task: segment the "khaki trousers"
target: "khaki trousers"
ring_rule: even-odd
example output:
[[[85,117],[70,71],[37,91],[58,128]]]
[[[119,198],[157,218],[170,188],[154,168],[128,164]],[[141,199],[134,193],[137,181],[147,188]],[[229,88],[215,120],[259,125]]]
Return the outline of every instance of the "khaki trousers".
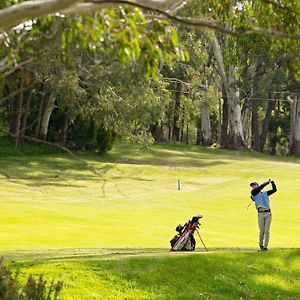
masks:
[[[271,212],[259,212],[258,215],[259,234],[259,245],[265,247],[263,248],[268,248],[269,241],[270,235],[270,228],[272,217],[272,216]]]

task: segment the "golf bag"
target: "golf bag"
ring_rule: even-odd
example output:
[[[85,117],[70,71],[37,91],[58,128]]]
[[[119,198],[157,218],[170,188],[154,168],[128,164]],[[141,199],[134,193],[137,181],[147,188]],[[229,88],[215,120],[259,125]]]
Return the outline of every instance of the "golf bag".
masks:
[[[197,215],[192,218],[192,220],[189,220],[183,227],[180,223],[176,228],[176,231],[179,233],[173,237],[170,242],[171,246],[170,252],[171,251],[193,251],[195,250],[196,242],[194,236],[194,232],[200,227],[199,219],[203,217],[201,215]]]

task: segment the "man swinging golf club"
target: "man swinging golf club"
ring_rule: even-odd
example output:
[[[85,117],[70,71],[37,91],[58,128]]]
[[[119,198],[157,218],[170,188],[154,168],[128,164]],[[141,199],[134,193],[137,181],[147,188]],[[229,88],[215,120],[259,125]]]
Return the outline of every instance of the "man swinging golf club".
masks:
[[[258,212],[259,237],[259,246],[261,250],[268,251],[268,246],[270,235],[270,228],[272,216],[270,207],[269,196],[276,192],[277,190],[274,180],[269,179],[268,181],[260,185],[256,182],[249,183],[252,188],[251,194],[251,198],[255,203],[256,208]],[[272,184],[272,189],[267,191],[262,191],[262,189],[270,183]]]

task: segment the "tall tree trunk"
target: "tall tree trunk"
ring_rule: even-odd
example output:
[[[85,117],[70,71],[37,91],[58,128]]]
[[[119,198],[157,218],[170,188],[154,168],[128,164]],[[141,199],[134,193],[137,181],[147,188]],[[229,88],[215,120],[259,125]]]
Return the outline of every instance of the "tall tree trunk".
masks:
[[[30,111],[30,106],[32,94],[32,91],[31,91],[28,96],[26,100],[26,102],[24,108],[24,112],[22,120],[21,128],[20,133],[21,136],[25,135],[27,125],[27,121]]]
[[[226,96],[228,107],[228,136],[227,145],[232,148],[237,149],[242,149],[245,147],[243,131],[241,116],[241,111],[239,103],[239,93],[236,87],[236,83],[237,81],[235,72],[234,67],[230,66],[228,76],[225,71],[225,67],[221,50],[219,43],[217,38],[215,37],[214,45],[213,46],[214,54],[217,64],[218,71],[223,85]],[[225,112],[223,110],[223,115]]]
[[[173,126],[169,125],[169,127],[168,140],[171,141],[172,140],[173,132]]]
[[[228,78],[228,96],[229,102],[228,100],[229,115],[228,113],[229,119],[229,145],[235,149],[244,149],[245,147],[244,137],[243,130],[241,114],[241,108],[239,102],[239,91],[236,86],[237,81],[235,72],[234,67],[229,67]]]
[[[300,156],[300,97],[296,97],[293,99],[290,98],[291,104],[291,123],[290,121],[291,126],[290,147],[290,153],[293,155]]]
[[[187,123],[186,128],[186,144],[189,144],[189,126]]]
[[[67,136],[69,125],[69,115],[70,114],[66,113],[64,119],[64,121],[62,133],[62,140],[61,142],[63,146],[66,146],[67,144]]]
[[[196,134],[196,145],[200,145],[201,143],[201,117],[199,117],[196,122],[197,131]]]
[[[180,131],[180,135],[179,137],[180,143],[183,143],[184,139],[184,131],[185,115],[185,107],[183,107],[182,112],[181,126]]]
[[[20,89],[20,94],[21,95],[17,96],[11,121],[10,128],[10,132],[16,136],[12,138],[14,146],[17,147],[19,146],[19,141],[21,122],[22,113],[23,95],[24,95],[23,88],[23,82],[21,79],[20,83],[21,91]]]
[[[221,144],[222,128],[222,103],[221,99],[219,99],[218,112],[218,123],[217,140],[217,144],[219,145]]]
[[[269,133],[270,139],[270,149],[269,151],[271,155],[275,155],[276,153],[277,141],[278,137],[278,120],[280,108],[280,103],[281,102],[277,101],[277,108],[274,115],[273,122],[270,122],[270,135]]]
[[[269,132],[269,128],[271,120],[272,112],[274,109],[276,105],[276,101],[270,100],[267,101],[267,106],[264,120],[263,122],[261,135],[260,140],[260,151],[263,152],[268,132]],[[269,95],[269,99],[273,99],[272,95]]]
[[[258,59],[255,57],[251,57],[251,63],[243,69],[243,73],[242,77],[245,84],[245,89],[244,94],[245,98],[242,110],[242,116],[243,130],[245,141],[247,148],[252,148],[252,127],[253,129],[252,122],[252,98],[255,90],[254,85],[256,82]]]
[[[181,97],[183,93],[183,88],[182,84],[178,82],[177,85],[177,90],[175,93],[175,98],[174,113],[173,124],[172,136],[172,140],[179,142],[180,142],[180,129],[178,126],[179,119],[180,103]]]
[[[227,97],[224,86],[222,89],[223,106],[222,107],[223,114],[222,115],[221,135],[220,140],[220,146],[223,147],[227,147],[228,143],[228,104]]]
[[[201,128],[202,144],[205,146],[210,146],[212,143],[212,134],[210,117],[209,113],[209,109],[208,105],[204,104],[202,107],[201,112]]]
[[[252,119],[251,115],[252,115],[250,103],[250,99],[247,98],[245,101],[242,111],[242,118],[243,130],[245,141],[246,146],[249,148],[251,148],[252,144]]]
[[[45,85],[44,83],[43,88],[42,97],[40,102],[39,105],[37,119],[37,125],[36,125],[34,137],[37,138],[39,138],[41,124],[43,111],[44,104],[45,98],[45,93],[46,93],[45,89]]]
[[[43,113],[42,122],[41,120],[40,137],[41,139],[46,140],[49,125],[49,121],[52,113],[55,107],[56,93],[54,92],[52,92],[49,97],[48,101],[47,101],[45,109]]]
[[[253,144],[253,148],[255,151],[259,151],[261,150],[260,139],[260,129],[258,113],[258,105],[256,99],[253,99],[252,102],[252,126]]]

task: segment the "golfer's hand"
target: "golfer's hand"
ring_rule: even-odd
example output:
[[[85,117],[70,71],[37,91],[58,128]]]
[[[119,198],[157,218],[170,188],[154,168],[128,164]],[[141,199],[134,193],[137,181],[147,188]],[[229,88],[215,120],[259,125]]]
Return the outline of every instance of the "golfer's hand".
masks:
[[[268,179],[268,183],[271,183],[273,181],[270,179]]]

